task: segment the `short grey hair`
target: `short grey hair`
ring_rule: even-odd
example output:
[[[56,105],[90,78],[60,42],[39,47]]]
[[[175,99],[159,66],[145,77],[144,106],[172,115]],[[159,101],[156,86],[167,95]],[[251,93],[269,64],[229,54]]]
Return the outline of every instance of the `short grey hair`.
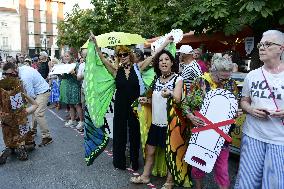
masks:
[[[50,61],[55,62],[55,64],[59,64],[59,60],[56,58],[54,58]]]
[[[278,41],[280,42],[278,43],[282,45],[283,43],[284,45],[284,33],[280,32],[282,31],[274,30],[269,30],[265,32],[264,31],[263,36],[271,35],[276,36]]]
[[[264,31],[263,36],[270,35],[276,36],[279,44],[284,45],[284,33],[280,31],[276,30],[269,30],[265,32]],[[280,61],[281,59],[283,63],[284,61],[284,53],[282,50],[282,54],[280,56]]]
[[[232,72],[234,67],[234,64],[230,61],[225,58],[215,54],[212,58],[212,65],[210,70],[211,72],[224,71]]]
[[[41,51],[39,55],[42,56],[46,57],[47,59],[48,55],[45,51]]]

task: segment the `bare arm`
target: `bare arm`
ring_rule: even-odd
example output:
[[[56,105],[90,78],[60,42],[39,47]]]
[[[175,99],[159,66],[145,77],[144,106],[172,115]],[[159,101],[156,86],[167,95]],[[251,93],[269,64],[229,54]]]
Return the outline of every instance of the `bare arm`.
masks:
[[[176,103],[180,103],[181,101],[183,86],[183,81],[181,80],[177,82],[175,87],[173,91],[172,97],[174,98]]]
[[[265,112],[268,110],[259,108],[253,108],[251,105],[251,101],[250,97],[242,97],[241,100],[241,106],[243,110],[244,111],[248,113],[257,118],[259,118],[263,119],[267,118],[268,114]]]
[[[30,105],[31,103],[31,106],[26,108],[26,110],[27,114],[31,114],[35,112],[35,111],[38,107],[38,105],[36,101],[35,100],[24,93],[22,93],[25,98]]]
[[[79,75],[77,75],[77,79],[78,81],[82,81],[84,78],[85,77],[81,74]]]
[[[143,61],[138,63],[138,64],[140,71],[142,71],[151,63],[153,59],[156,55],[157,54],[163,50],[169,43],[173,42],[173,37],[171,36],[169,36],[165,41],[153,54],[154,55],[152,55]]]
[[[90,39],[91,40],[94,42],[96,50],[97,51],[100,58],[108,71],[110,73],[114,76],[112,77],[116,77],[117,72],[117,68],[114,66],[116,65],[114,65],[104,57],[99,47],[98,47],[96,39],[93,33],[90,31],[91,34]]]
[[[181,101],[182,93],[183,81],[181,80],[177,82],[175,87],[173,91],[170,91],[170,90],[166,88],[167,89],[163,89],[161,93],[162,97],[167,98],[171,96],[174,100],[176,103],[180,103]]]
[[[78,81],[82,81],[84,78],[84,70],[80,64],[77,75],[77,79]]]

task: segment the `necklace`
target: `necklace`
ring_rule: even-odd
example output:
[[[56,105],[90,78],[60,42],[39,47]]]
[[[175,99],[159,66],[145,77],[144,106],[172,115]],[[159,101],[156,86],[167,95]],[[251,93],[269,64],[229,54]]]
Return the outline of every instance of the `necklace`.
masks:
[[[131,67],[131,63],[130,63],[123,65],[124,69],[129,69]]]
[[[165,79],[169,77],[174,73],[172,72],[170,72],[164,75],[161,75],[162,78]]]

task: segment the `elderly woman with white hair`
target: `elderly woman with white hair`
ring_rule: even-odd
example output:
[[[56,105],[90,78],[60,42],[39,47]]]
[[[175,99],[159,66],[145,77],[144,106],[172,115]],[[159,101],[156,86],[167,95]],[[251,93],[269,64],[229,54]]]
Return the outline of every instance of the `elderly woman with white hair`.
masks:
[[[247,114],[246,120],[243,127],[243,133],[241,143],[241,148],[240,165],[235,187],[236,189],[257,188],[279,188],[277,189],[284,188],[284,62],[283,58],[284,42],[284,35],[282,32],[275,30],[270,30],[263,33],[263,37],[258,45],[259,50],[260,60],[265,64],[261,67],[252,71],[246,76],[242,92],[241,105],[243,109]]]
[[[203,75],[194,80],[186,97],[183,104],[183,111],[186,116],[191,122],[194,126],[199,127],[204,126],[204,122],[199,118],[192,113],[195,111],[199,111],[203,103],[204,98],[207,92],[214,89],[219,88],[225,89],[232,92],[237,98],[238,94],[237,86],[235,81],[231,79],[231,76],[233,68],[233,64],[223,57],[215,56],[212,59],[212,66],[210,72]],[[219,156],[216,161],[215,168],[214,166],[215,180],[220,189],[226,189],[230,187],[230,182],[228,170],[228,166],[229,148],[228,143],[225,143],[221,151]],[[206,174],[204,172],[195,167],[192,167],[192,178],[195,180],[197,189],[202,189],[202,180]]]

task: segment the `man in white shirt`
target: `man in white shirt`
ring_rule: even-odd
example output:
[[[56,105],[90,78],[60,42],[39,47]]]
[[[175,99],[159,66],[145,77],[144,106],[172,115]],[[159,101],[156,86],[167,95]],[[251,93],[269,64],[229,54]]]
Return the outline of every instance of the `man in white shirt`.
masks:
[[[49,85],[45,80],[40,74],[39,72],[32,68],[28,66],[23,65],[25,66],[18,67],[13,63],[6,63],[3,68],[3,76],[6,77],[19,77],[22,82],[23,82],[23,86],[28,96],[34,98],[38,105],[38,107],[35,112],[35,118],[40,127],[42,135],[42,143],[38,146],[44,146],[51,143],[53,141],[48,128],[47,122],[45,116],[45,112],[47,107],[47,103],[50,95],[50,90]]]
[[[259,188],[268,189],[273,188],[277,189],[284,188],[284,64],[283,55],[284,35],[282,32],[275,30],[270,30],[263,33],[263,37],[258,45],[259,51],[260,59],[264,64],[262,67],[252,71],[246,76],[243,87],[241,103],[242,108],[247,114],[246,120],[243,129],[243,134],[242,138],[240,163],[239,170],[236,182],[235,189]]]

